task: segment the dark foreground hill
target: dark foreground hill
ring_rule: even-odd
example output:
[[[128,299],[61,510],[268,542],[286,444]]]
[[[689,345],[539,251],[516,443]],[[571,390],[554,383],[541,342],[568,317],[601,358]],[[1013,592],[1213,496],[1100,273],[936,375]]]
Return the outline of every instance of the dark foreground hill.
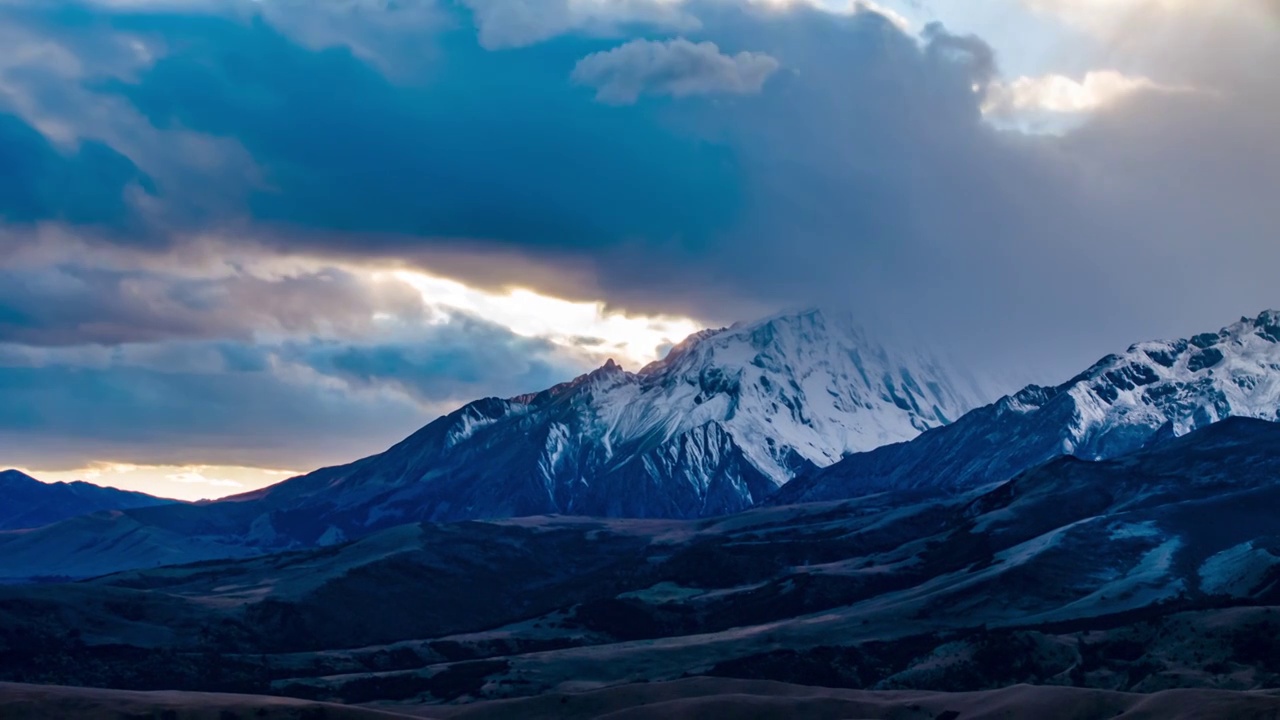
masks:
[[[182,692],[135,692],[66,687],[0,683],[0,716],[8,720],[108,720],[161,718],[165,720],[390,720],[406,717],[398,713],[273,697]]]
[[[1223,718],[1271,718],[1280,713],[1280,696],[1261,693],[1203,690],[1174,690],[1147,695],[1072,688],[1019,686],[977,693],[877,692],[842,690],[757,681],[694,678],[670,682],[631,685],[579,693],[552,693],[532,699],[481,702],[461,706],[424,708],[407,706],[347,707],[270,697],[173,692],[153,693],[0,684],[0,714],[8,720],[43,720],[54,717],[100,720],[161,717],[171,720],[382,720],[420,718],[447,720],[673,720],[700,718],[752,718],[756,720],[840,720],[846,718],[897,720],[1074,720],[1085,718],[1200,720]]]

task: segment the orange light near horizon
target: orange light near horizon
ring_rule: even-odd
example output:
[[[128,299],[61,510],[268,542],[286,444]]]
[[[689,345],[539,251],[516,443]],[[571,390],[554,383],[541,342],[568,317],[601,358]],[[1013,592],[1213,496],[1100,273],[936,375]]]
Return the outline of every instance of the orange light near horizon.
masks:
[[[149,465],[103,461],[91,464],[87,467],[68,470],[42,470],[35,468],[17,468],[22,472],[41,481],[51,483],[80,481],[172,499],[192,501],[218,498],[250,491],[274,484],[301,473],[292,470],[225,465]]]

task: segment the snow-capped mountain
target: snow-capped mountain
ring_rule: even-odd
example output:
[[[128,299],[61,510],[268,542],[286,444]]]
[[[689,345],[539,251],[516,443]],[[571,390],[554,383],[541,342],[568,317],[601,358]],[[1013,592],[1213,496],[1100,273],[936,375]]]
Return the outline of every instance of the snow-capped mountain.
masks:
[[[1280,313],[1270,312],[1186,341],[1140,343],[1055,388],[1033,386],[955,419],[980,393],[930,361],[884,350],[845,322],[812,312],[696,334],[657,363],[632,374],[610,362],[594,372],[536,394],[474,402],[429,424],[385,453],[292,479],[267,489],[217,502],[144,508],[88,516],[20,534],[0,534],[0,577],[25,577],[35,571],[80,576],[187,561],[248,556],[279,549],[333,544],[405,523],[559,514],[682,518],[726,514],[756,505],[854,497],[884,490],[906,490],[874,500],[896,506],[942,491],[966,491],[1005,481],[1064,454],[1089,459],[1123,456],[1229,417],[1280,420]]]
[[[1064,389],[1080,416],[1073,419],[1063,446],[1064,452],[1084,457],[1112,456],[1133,449],[1135,433],[1142,437],[1148,427],[1165,428],[1177,437],[1226,417],[1244,417],[1280,421],[1280,311],[1267,311],[1254,318],[1246,318],[1216,333],[1203,333],[1185,341],[1139,343],[1122,355],[1105,358]],[[1034,405],[1018,410],[1032,413]]]
[[[925,430],[946,425],[982,400],[973,382],[958,379],[938,363],[916,354],[896,354],[871,340],[848,320],[812,311],[697,333],[673,349],[666,358],[633,373],[609,362],[593,372],[545,391],[508,399],[482,399],[436,421],[382,455],[299,478],[241,499],[260,499],[273,506],[304,507],[317,521],[311,531],[334,539],[413,519],[449,520],[556,513],[605,516],[688,517],[728,513],[753,506],[802,471],[830,465],[846,455],[909,439]]]
[[[168,504],[175,502],[140,493],[124,491],[83,482],[61,483],[44,483],[16,470],[2,470],[0,474],[0,496],[4,497],[0,509],[0,530],[29,529],[51,524],[77,516],[105,510],[119,510]]]
[[[1246,318],[1215,333],[1204,333],[1185,340],[1138,343],[1121,354],[1105,357],[1088,370],[1058,387],[1032,386],[972,413],[946,428],[934,430],[909,443],[885,447],[855,456],[789,485],[771,501],[781,503],[847,497],[886,488],[932,487],[958,489],[1007,480],[1017,473],[1061,454],[1090,459],[1115,457],[1141,447],[1156,438],[1180,436],[1230,416],[1280,421],[1280,311],[1267,311],[1254,318]]]
[[[598,437],[607,454],[647,437],[662,443],[704,427],[716,424],[745,453],[751,464],[780,486],[792,478],[797,464],[829,465],[848,454],[910,439],[925,430],[947,424],[982,401],[972,382],[959,382],[935,361],[916,355],[896,355],[871,340],[848,320],[812,311],[714,331],[704,331],[676,347],[667,358],[630,375],[609,364],[587,381],[594,386],[574,399],[589,437]],[[536,395],[515,400],[535,404],[542,398]]]

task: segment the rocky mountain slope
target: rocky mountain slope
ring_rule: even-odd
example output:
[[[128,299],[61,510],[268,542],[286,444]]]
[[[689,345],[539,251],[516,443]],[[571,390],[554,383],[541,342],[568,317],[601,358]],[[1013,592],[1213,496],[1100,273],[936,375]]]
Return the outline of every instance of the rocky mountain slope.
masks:
[[[1280,311],[1267,311],[1254,318],[1245,318],[1219,331],[1172,342],[1143,342],[1130,347],[1125,353],[1109,356],[1059,387],[1032,386],[970,413],[948,427],[932,430],[915,440],[859,454],[791,483],[770,500],[778,504],[842,498],[889,488],[965,489],[1006,480],[1018,473],[1061,454],[1091,459],[1113,457],[1139,448],[1155,439],[1182,435],[1230,416],[1280,421]]]
[[[0,531],[40,527],[81,515],[107,510],[120,510],[170,504],[175,502],[140,493],[123,491],[82,482],[64,483],[44,483],[15,470],[0,471],[0,496],[4,497],[0,509]]]

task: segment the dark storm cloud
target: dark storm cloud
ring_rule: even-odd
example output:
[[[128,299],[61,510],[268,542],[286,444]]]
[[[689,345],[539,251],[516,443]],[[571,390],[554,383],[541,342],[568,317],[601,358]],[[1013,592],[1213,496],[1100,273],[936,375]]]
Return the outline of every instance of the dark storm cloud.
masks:
[[[262,170],[264,187],[254,191],[248,211],[256,221],[293,227],[274,236],[282,249],[432,257],[431,250],[507,247],[553,265],[584,256],[596,267],[596,289],[615,307],[681,311],[725,321],[746,306],[833,299],[812,297],[845,284],[830,275],[855,262],[854,278],[930,248],[913,226],[916,213],[952,214],[965,203],[963,195],[985,193],[982,172],[1017,187],[1031,173],[981,120],[974,85],[984,83],[993,69],[991,51],[976,38],[960,38],[934,26],[923,45],[877,14],[838,17],[810,9],[763,13],[728,3],[687,6],[700,20],[698,32],[728,57],[767,58],[773,77],[758,97],[645,102],[627,108],[603,107],[573,81],[573,68],[637,45],[577,37],[496,53],[479,48],[469,27],[441,35],[442,64],[398,84],[342,46],[318,51],[297,43],[263,21],[128,15],[113,21],[123,31],[160,34],[180,50],[129,80],[99,84],[103,92],[122,96],[160,128],[180,127],[241,142]],[[706,64],[663,67],[661,82],[670,87],[696,86]],[[551,274],[543,289],[577,297],[582,290]]]
[[[399,388],[421,400],[429,402],[461,402],[485,395],[510,396],[548,387],[588,368],[585,359],[577,359],[548,341],[517,336],[499,326],[463,315],[457,315],[448,322],[410,340],[366,346],[337,342],[314,342],[288,348],[287,355],[323,374],[339,378],[357,386],[390,386]]]
[[[690,5],[702,23],[697,33],[725,56],[767,59],[772,77],[757,96],[646,102],[625,108],[600,106],[589,89],[574,86],[574,69],[639,45],[569,37],[532,47],[492,52],[479,48],[469,28],[443,34],[444,66],[398,84],[341,46],[318,51],[298,44],[268,24],[208,17],[192,20],[132,16],[115,21],[123,30],[160,32],[183,48],[130,80],[103,87],[125,98],[160,128],[177,126],[241,142],[263,171],[265,187],[254,192],[249,210],[256,222],[292,226],[276,247],[399,256],[480,247],[504,246],[556,265],[573,256],[589,258],[598,276],[595,289],[617,307],[686,312],[727,321],[753,300],[757,305],[818,302],[872,306],[884,293],[925,297],[948,283],[936,271],[971,266],[999,281],[1005,262],[988,256],[956,265],[958,254],[1000,251],[1002,241],[979,226],[953,242],[933,225],[958,228],[976,215],[984,223],[1038,211],[1039,198],[1010,210],[1003,192],[1044,184],[1044,169],[981,122],[979,88],[994,72],[992,53],[980,40],[929,27],[923,44],[873,12],[843,18],[810,9],[761,13],[731,4]],[[660,78],[667,88],[698,85],[707,64],[664,65]],[[544,289],[576,296],[580,289],[552,277]],[[907,277],[875,295],[895,272]],[[846,297],[849,282],[866,290]],[[680,47],[712,47],[674,39]]]
[[[404,398],[355,395],[344,388],[285,381],[269,372],[170,372],[138,367],[81,367],[70,363],[37,367],[0,367],[0,392],[6,400],[0,407],[0,445],[6,448],[5,462],[51,467],[82,467],[95,459],[128,457],[139,463],[200,462],[276,466],[304,457],[308,463],[337,462],[371,452],[423,424],[431,416]]]
[[[715,40],[753,48],[777,58],[783,67],[758,96],[739,99],[726,117],[712,117],[713,107],[691,104],[675,109],[690,127],[711,127],[737,150],[746,185],[744,210],[699,257],[664,263],[638,253],[604,266],[604,286],[619,303],[640,305],[661,301],[655,286],[687,287],[723,284],[739,295],[781,303],[857,304],[864,315],[896,306],[888,298],[934,293],[934,288],[954,290],[985,275],[1002,275],[1007,238],[991,236],[1000,223],[1016,225],[1010,233],[1025,234],[1041,206],[1060,200],[1036,197],[1055,183],[1059,171],[1039,141],[1007,136],[989,127],[981,117],[982,90],[994,72],[993,51],[977,38],[957,36],[931,25],[923,42],[908,36],[889,20],[869,12],[844,18],[804,9],[764,15],[716,4],[701,10],[705,33]]]
[[[182,51],[164,57],[133,80],[103,83],[102,91],[123,96],[159,128],[178,127],[238,141],[249,151],[264,175],[265,187],[253,194],[249,210],[256,221],[286,223],[309,229],[402,234],[431,238],[496,239],[519,246],[585,249],[638,237],[682,242],[704,236],[736,210],[738,179],[731,152],[662,128],[647,110],[619,115],[592,103],[590,93],[567,82],[568,71],[587,43],[497,54],[478,48],[469,29],[444,35],[448,59],[411,85],[395,85],[379,70],[342,47],[313,50],[298,44],[262,20],[246,22],[217,18],[181,19],[130,15],[113,21],[122,32],[160,33]]]
[[[0,190],[0,220],[22,223],[40,221],[62,221],[78,224],[128,224],[132,215],[126,195],[130,189],[153,192],[151,180],[128,158],[101,142],[83,142],[78,148],[67,150],[57,148],[40,132],[18,116],[6,113],[0,103]]]
[[[662,298],[690,298],[694,313],[707,307],[678,289],[721,283],[733,294],[776,304],[816,303],[849,307],[882,331],[916,335],[987,369],[1015,367],[1042,381],[1062,380],[1098,357],[1146,337],[1175,336],[1215,328],[1233,318],[1280,302],[1269,269],[1280,263],[1280,205],[1274,202],[1280,163],[1280,137],[1275,126],[1280,88],[1263,69],[1280,65],[1280,27],[1197,16],[1172,37],[1213,38],[1167,49],[1196,72],[1155,76],[1164,83],[1203,86],[1203,92],[1139,93],[1063,137],[1030,136],[994,128],[981,117],[984,89],[996,70],[993,52],[979,38],[954,36],[933,25],[919,43],[874,14],[837,18],[808,10],[769,15],[767,21],[729,6],[699,9],[706,38],[768,53],[783,65],[760,96],[738,99],[723,134],[737,150],[747,192],[740,221],[696,257],[649,272],[642,254],[604,267],[603,287],[614,301],[631,306],[661,306]],[[681,105],[691,115],[707,112],[698,105]]]
[[[318,42],[291,35],[287,3],[269,14],[164,12],[80,9],[80,22],[45,22],[47,33],[97,27],[152,40],[160,59],[135,71],[85,82],[101,97],[124,102],[156,126],[222,138],[246,148],[261,176],[244,184],[249,203],[224,210],[278,250],[442,261],[491,285],[521,281],[566,296],[602,298],[616,308],[687,312],[717,323],[776,305],[819,303],[853,306],[862,314],[995,355],[1035,346],[1069,367],[1120,341],[1175,329],[1149,321],[1165,303],[1188,305],[1197,285],[1236,288],[1203,301],[1181,323],[1240,315],[1267,303],[1263,269],[1276,260],[1275,203],[1267,200],[1275,173],[1274,86],[1266,69],[1275,65],[1274,26],[1243,39],[1213,29],[1232,20],[1192,16],[1201,29],[1151,35],[1202,39],[1169,52],[1171,67],[1205,92],[1136,97],[1063,138],[1033,137],[992,128],[980,115],[985,85],[997,70],[995,53],[981,40],[930,26],[917,38],[877,14],[834,15],[801,6],[767,11],[732,2],[694,2],[670,9],[639,1],[581,14],[562,2],[524,0],[516,4],[465,2],[471,13],[442,9],[430,28],[428,57],[366,57],[367,42]],[[779,63],[757,96],[639,97],[635,105],[609,108],[572,80],[575,65],[629,45],[636,28],[714,44],[726,57],[751,52]],[[185,196],[215,192],[194,167],[185,181],[165,183],[157,203],[182,208]],[[680,67],[663,69],[666,84],[688,81]],[[1210,238],[1238,250],[1215,253]],[[354,36],[366,15],[348,17]],[[210,215],[185,218],[200,228]]]
[[[1137,339],[1202,331],[1279,302],[1273,275],[1280,262],[1280,149],[1277,27],[1233,13],[1191,12],[1172,30],[1147,19],[1117,61],[1136,68],[1149,56],[1155,81],[1196,92],[1138,93],[1061,137],[1029,136],[992,127],[980,114],[986,86],[997,76],[999,56],[980,39],[931,26],[917,37],[877,14],[834,15],[797,5],[785,11],[710,0],[665,8],[639,0],[583,16],[562,0],[451,3],[393,43],[386,23],[365,34],[374,2],[336,22],[300,23],[308,3],[205,3],[188,13],[178,5],[96,5],[0,4],[0,23],[21,6],[21,27],[79,53],[85,73],[64,80],[78,92],[31,95],[39,109],[0,123],[0,212],[12,221],[114,224],[102,244],[149,239],[153,254],[217,240],[299,256],[415,262],[493,287],[517,283],[630,310],[685,312],[717,324],[783,305],[819,303],[853,308],[868,323],[918,335],[992,369],[1020,368],[1027,379],[1052,382]],[[24,346],[3,372],[3,425],[11,437],[68,437],[91,445],[201,442],[212,448],[259,442],[296,449],[358,431],[366,441],[451,393],[516,392],[502,382],[547,384],[576,367],[536,343],[478,326],[451,338],[412,328],[358,341],[376,308],[361,284],[299,276],[293,281],[163,279],[74,259],[7,272],[0,285],[0,336]],[[777,61],[758,93],[669,96],[708,65],[658,63],[622,96],[635,104],[606,106],[572,74],[585,57],[607,57],[639,39],[668,47],[681,39]],[[190,352],[156,347],[147,365],[53,362],[36,350],[183,338],[247,339],[260,330],[293,336],[265,350],[238,341]],[[40,113],[58,116],[82,141],[56,145],[34,130]],[[129,60],[122,39],[140,39],[155,58]],[[204,156],[174,142],[191,137],[217,140]],[[209,163],[230,146],[245,156],[227,167]],[[161,374],[157,367],[187,363],[203,371]]]
[[[360,335],[370,331],[374,312],[388,312],[404,322],[422,318],[424,310],[420,295],[400,283],[375,285],[344,270],[326,269],[270,279],[242,273],[221,277],[190,277],[154,271],[106,269],[66,262],[49,267],[0,269],[0,343],[18,343],[34,346],[114,345],[182,338],[238,338],[246,341],[259,332],[295,334]]]
[[[974,238],[949,239],[922,225],[959,226],[954,216],[978,213],[987,221],[1035,210],[1008,209],[1001,191],[1037,185],[1042,173],[980,121],[978,92],[994,70],[991,51],[980,41],[930,27],[924,44],[873,12],[843,17],[803,8],[763,13],[730,3],[705,3],[680,9],[699,18],[696,41],[673,39],[652,47],[717,48],[718,68],[738,67],[732,57],[753,59],[750,86],[759,96],[652,100],[623,108],[598,105],[591,89],[576,86],[574,69],[625,56],[638,44],[576,37],[496,53],[482,49],[466,24],[435,37],[440,62],[396,83],[345,46],[314,49],[260,19],[130,13],[109,20],[117,31],[162,38],[172,51],[126,79],[92,82],[103,95],[125,99],[157,127],[186,129],[243,144],[263,174],[251,191],[246,223],[272,225],[272,246],[284,250],[431,258],[437,253],[514,250],[544,267],[586,259],[597,276],[589,289],[562,274],[544,272],[540,287],[577,298],[593,292],[619,308],[683,311],[720,322],[767,305],[820,301],[871,305],[872,288],[897,272],[921,275],[895,284],[910,295],[921,282],[944,286],[947,280],[930,275],[955,259],[915,260],[940,245],[968,253]],[[663,63],[651,81],[667,88],[705,86],[708,63]],[[521,16],[475,4],[477,22],[515,38]],[[464,272],[507,283],[529,276],[498,260]],[[649,18],[647,4],[637,3],[618,16],[557,20],[561,30],[628,17]],[[168,182],[164,202],[181,206],[181,193],[207,189],[194,174],[187,182]],[[591,84],[618,85],[617,67]],[[856,298],[841,294],[849,283],[869,289]]]

